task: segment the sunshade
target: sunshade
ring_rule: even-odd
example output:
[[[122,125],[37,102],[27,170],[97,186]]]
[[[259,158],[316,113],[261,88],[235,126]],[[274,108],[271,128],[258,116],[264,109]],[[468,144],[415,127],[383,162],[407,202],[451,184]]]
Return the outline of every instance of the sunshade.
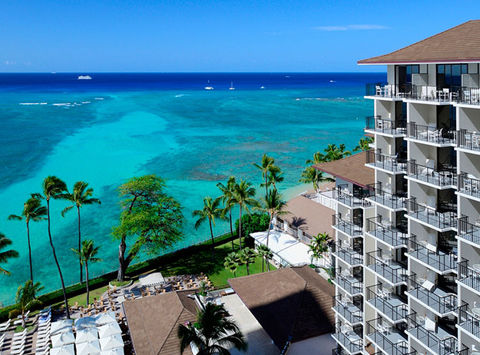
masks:
[[[75,355],[75,351],[74,346],[73,344],[69,344],[61,347],[51,348],[50,351],[50,355]]]
[[[61,320],[51,323],[51,333],[52,335],[63,332],[67,332],[71,330],[72,328],[73,321],[70,319],[64,319],[62,320]]]
[[[92,317],[88,316],[90,317],[85,317],[79,318],[75,320],[75,328],[78,330],[82,328],[95,328],[96,326],[96,317]]]
[[[95,322],[97,326],[99,326],[110,323],[116,323],[115,313],[110,311],[111,312],[103,313],[97,316],[97,318]]]
[[[118,324],[119,323],[111,323],[107,324],[98,328],[99,336],[101,338],[106,338],[112,336],[112,335],[121,334],[121,330]]]
[[[52,343],[52,347],[60,347],[65,345],[72,344],[75,342],[75,337],[70,327],[70,330],[65,332],[58,333],[57,335],[53,335],[51,338]]]
[[[152,286],[161,284],[165,282],[164,278],[160,272],[155,272],[139,278],[140,284],[143,286]]]
[[[96,328],[85,328],[83,329],[77,330],[76,335],[75,343],[79,344],[80,343],[98,340],[98,332]]]
[[[101,350],[100,349],[100,344],[98,340],[93,340],[95,341],[86,342],[78,344],[76,344],[76,348],[77,354],[87,355],[100,354]]]
[[[102,351],[109,350],[125,346],[122,338],[120,334],[117,334],[112,336],[105,338],[100,339],[100,343]]]

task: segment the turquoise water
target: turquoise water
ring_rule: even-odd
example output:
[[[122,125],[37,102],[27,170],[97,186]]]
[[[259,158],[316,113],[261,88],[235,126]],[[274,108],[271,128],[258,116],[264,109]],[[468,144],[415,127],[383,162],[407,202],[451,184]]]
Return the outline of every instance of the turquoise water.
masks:
[[[0,175],[0,230],[14,241],[13,247],[21,253],[20,258],[11,261],[4,267],[13,272],[11,277],[0,276],[0,301],[6,304],[12,302],[17,286],[28,278],[25,226],[23,222],[6,221],[9,213],[19,214],[29,193],[40,191],[42,179],[49,175],[57,175],[71,187],[78,180],[86,181],[95,189],[95,195],[102,200],[101,206],[87,206],[82,209],[83,237],[94,239],[101,248],[100,255],[104,261],[90,266],[94,276],[117,268],[118,243],[110,236],[111,228],[117,223],[120,210],[116,188],[129,177],[154,173],[166,179],[169,192],[182,202],[186,219],[185,238],[175,246],[179,248],[210,238],[206,226],[196,231],[193,227],[192,210],[202,207],[203,196],[218,196],[216,184],[232,175],[260,184],[260,175],[251,164],[260,160],[263,152],[273,156],[285,173],[285,181],[280,188],[288,195],[293,195],[305,160],[329,143],[346,143],[352,149],[363,135],[364,119],[371,111],[371,104],[362,98],[364,85],[371,77],[349,74],[348,80],[340,76],[333,84],[329,82],[332,75],[312,79],[307,85],[271,84],[261,91],[257,85],[238,85],[235,91],[217,89],[213,91],[198,90],[186,85],[174,89],[136,86],[92,87],[77,89],[67,86],[35,87],[27,84],[4,86],[0,92],[2,130],[0,134],[2,145]],[[75,247],[77,235],[75,213],[62,218],[59,213],[66,204],[53,200],[52,229],[57,251],[67,284],[77,282],[78,268],[70,248]],[[59,288],[60,284],[48,243],[46,223],[32,223],[31,231],[33,251],[34,277],[44,285],[46,291]],[[220,223],[214,228],[217,234],[228,231],[227,224]],[[269,81],[264,78],[256,80],[263,84]],[[30,105],[24,103],[46,103]]]

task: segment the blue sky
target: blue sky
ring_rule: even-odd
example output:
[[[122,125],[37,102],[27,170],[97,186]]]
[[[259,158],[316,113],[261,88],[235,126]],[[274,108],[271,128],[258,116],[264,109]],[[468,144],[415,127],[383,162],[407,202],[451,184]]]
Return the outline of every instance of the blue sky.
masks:
[[[247,0],[231,1],[140,0],[136,1],[108,0],[83,1],[63,0],[5,0],[0,2],[0,72],[58,72],[135,71],[139,72],[268,71],[320,72],[325,71],[383,71],[382,67],[357,67],[356,60],[389,52],[469,20],[480,12],[480,1],[389,1],[295,0],[251,1]]]

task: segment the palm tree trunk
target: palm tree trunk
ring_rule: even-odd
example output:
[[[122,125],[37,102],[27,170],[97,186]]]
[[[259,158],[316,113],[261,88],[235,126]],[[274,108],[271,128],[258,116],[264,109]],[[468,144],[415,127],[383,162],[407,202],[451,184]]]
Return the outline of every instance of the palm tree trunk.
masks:
[[[23,307],[22,308],[22,315],[21,313],[22,321],[22,326],[25,330],[26,326],[25,315],[25,311]]]
[[[32,282],[33,284],[33,275],[32,258],[31,245],[29,229],[29,221],[26,222],[27,234],[27,238],[29,255],[29,259],[30,275],[30,279]]]
[[[267,271],[270,271],[270,263],[268,259],[267,258],[265,259]]]
[[[267,181],[268,177],[268,171],[266,171],[265,174],[265,190],[266,194],[265,196],[267,199],[268,191]]]
[[[229,217],[230,229],[232,240],[232,251],[234,251],[235,250],[233,234],[232,219],[231,210],[229,210]]]
[[[241,239],[242,233],[242,205],[239,205],[239,234],[238,234],[240,250],[242,250],[242,243]]]
[[[247,276],[248,274],[249,276],[249,263],[247,260],[246,265]]]
[[[265,260],[264,256],[263,258],[262,256],[262,272],[264,272]]]
[[[118,255],[119,262],[119,267],[117,275],[117,280],[120,281],[124,281],[126,268],[125,261],[125,257],[126,245],[125,238],[122,237],[121,244],[120,242],[119,249],[119,257]]]
[[[88,267],[88,263],[89,262],[85,261],[85,265],[86,283],[86,291],[87,293],[86,297],[87,305],[89,305],[89,276]]]
[[[211,235],[211,239],[212,245],[211,243],[212,249],[212,259],[214,256],[215,252],[214,248],[215,250],[214,243],[214,237],[213,233],[212,222],[210,218],[209,220],[209,224]]]
[[[47,212],[48,230],[49,240],[52,251],[52,253],[54,257],[55,263],[57,267],[61,282],[64,299],[64,303],[67,317],[67,319],[70,319],[70,312],[69,308],[68,303],[64,281],[62,273],[56,254],[55,249],[52,238],[51,231],[51,221],[50,214],[49,199],[47,199]]]
[[[266,245],[268,248],[269,244],[269,239],[270,229],[272,222],[273,218],[273,214],[270,215],[270,216],[268,228],[267,232]]]
[[[78,206],[77,205],[78,224],[78,249],[80,252],[81,248],[81,225],[80,220],[81,222],[80,215],[80,207]],[[84,282],[83,281],[83,270],[82,266],[81,257],[79,253],[79,259],[80,279],[80,283]]]

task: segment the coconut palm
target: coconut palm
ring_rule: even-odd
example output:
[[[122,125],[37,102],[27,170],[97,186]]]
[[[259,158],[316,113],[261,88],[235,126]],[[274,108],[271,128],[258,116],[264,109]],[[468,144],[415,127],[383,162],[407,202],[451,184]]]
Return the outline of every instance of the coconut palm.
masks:
[[[262,258],[262,271],[263,273],[265,268],[264,267],[266,263],[267,267],[267,271],[269,271],[270,267],[269,259],[270,261],[273,257],[273,254],[269,247],[263,244],[260,244],[257,248],[257,255]]]
[[[312,256],[312,262],[314,257],[316,259],[321,259],[328,250],[329,248],[329,243],[331,239],[328,233],[320,233],[316,236],[314,236],[309,246],[310,252]]]
[[[319,164],[320,163],[325,162],[325,155],[319,152],[315,152],[313,156],[313,159],[310,159],[306,160],[306,164],[309,165]]]
[[[247,275],[249,275],[249,265],[255,262],[255,260],[257,255],[254,250],[248,247],[247,247],[240,251],[239,251],[237,255],[239,260],[241,264],[245,264],[246,266]]]
[[[42,204],[41,200],[39,198],[32,195],[24,204],[22,214],[20,215],[13,215],[13,214],[8,217],[9,220],[25,220],[26,226],[27,236],[27,240],[29,256],[30,280],[34,281],[33,280],[33,274],[32,257],[30,236],[30,232],[29,225],[30,221],[36,222],[41,221],[46,219],[47,210]]]
[[[235,204],[234,199],[234,193],[236,181],[235,177],[231,176],[228,180],[226,186],[221,183],[217,183],[217,187],[221,190],[222,194],[221,199],[224,204],[224,207],[222,211],[223,216],[226,216],[228,214],[231,236],[233,237],[232,213],[232,210]],[[232,250],[235,250],[233,239],[232,240]]]
[[[7,250],[2,252],[1,250],[12,244],[12,241],[6,237],[3,233],[0,233],[0,263],[7,263],[9,259],[18,257],[19,256],[18,252],[12,249]],[[10,275],[10,272],[5,269],[1,267],[0,268],[0,273],[2,273],[6,275]]]
[[[345,144],[340,144],[337,148],[336,144],[328,144],[327,148],[324,150],[325,154],[325,161],[331,161],[338,160],[351,155],[351,152],[346,150],[346,148]]]
[[[366,136],[368,137],[361,138],[358,145],[355,147],[353,151],[355,152],[360,151],[366,151],[370,149],[370,144],[374,142],[374,139],[371,137]]]
[[[55,263],[56,264],[60,279],[64,298],[64,302],[66,314],[68,319],[70,318],[70,314],[63,275],[61,269],[56,253],[51,232],[50,200],[55,199],[60,199],[64,198],[68,193],[66,184],[62,180],[57,177],[53,176],[49,176],[44,179],[42,186],[43,192],[42,194],[34,194],[34,197],[46,199],[47,209],[47,229],[51,248]]]
[[[283,174],[280,168],[281,167],[279,167],[275,165],[271,165],[268,171],[269,172],[268,176],[267,187],[273,186],[273,189],[277,190],[277,186],[276,185],[284,180]],[[262,187],[266,184],[262,183],[261,185]]]
[[[23,328],[27,328],[26,327],[25,311],[29,310],[34,306],[41,303],[36,299],[36,295],[43,289],[39,282],[35,283],[31,280],[27,280],[24,285],[20,285],[17,290],[15,301],[21,313],[22,325]]]
[[[263,201],[262,205],[259,209],[269,214],[269,223],[267,233],[266,244],[267,248],[269,244],[269,237],[271,226],[273,220],[277,215],[289,213],[284,210],[286,203],[282,199],[281,193],[274,189],[269,191]]]
[[[204,309],[199,311],[197,315],[197,321],[193,324],[189,322],[185,324],[180,324],[177,333],[180,340],[180,351],[182,355],[184,351],[192,342],[198,349],[197,355],[212,355],[216,354],[229,355],[230,353],[229,348],[233,347],[241,351],[247,350],[247,343],[242,333],[234,321],[230,319],[230,315],[226,310],[223,305],[218,305],[211,303],[207,303]]]
[[[318,192],[321,183],[324,182],[331,181],[335,181],[332,179],[324,176],[323,172],[313,167],[307,167],[302,173],[301,178],[298,180],[303,183],[310,183],[312,184],[315,191],[316,192]]]
[[[266,195],[268,192],[268,180],[270,172],[271,167],[274,166],[274,158],[270,157],[265,154],[262,157],[261,163],[259,164],[254,163],[253,165],[262,172],[262,176],[264,180],[265,192]]]
[[[66,207],[62,212],[62,217],[70,210],[74,207],[78,208],[77,209],[78,227],[78,250],[82,249],[81,248],[81,221],[80,208],[85,205],[100,204],[101,202],[99,199],[90,197],[93,195],[93,188],[89,188],[86,182],[79,181],[75,183],[73,188],[73,192],[65,195],[65,199],[71,202],[73,204]],[[81,258],[79,255],[79,273],[80,283],[84,282],[83,281],[83,271]]]
[[[242,232],[242,215],[243,211],[249,213],[249,207],[254,207],[258,205],[258,202],[254,199],[255,195],[255,188],[251,186],[251,184],[245,180],[241,180],[241,182],[236,184],[234,188],[234,203],[239,206],[239,231],[238,233],[240,249],[242,249],[242,244],[241,240]]]
[[[192,212],[193,217],[198,217],[198,218],[195,224],[195,229],[198,229],[204,222],[208,220],[211,235],[212,249],[212,256],[214,253],[214,241],[213,226],[215,226],[215,218],[222,218],[222,209],[219,207],[220,203],[220,198],[213,199],[210,197],[205,197],[203,201],[204,205],[202,210],[196,210]]]
[[[236,271],[237,271],[240,264],[240,261],[238,257],[238,253],[232,252],[225,257],[224,261],[224,265],[225,269],[226,269],[234,274],[234,277],[236,277]]]
[[[89,303],[89,263],[93,263],[102,261],[102,259],[95,257],[98,253],[99,247],[94,245],[94,240],[84,240],[81,245],[81,249],[76,249],[72,248],[71,250],[79,257],[82,264],[85,268],[86,284],[86,300],[87,306]]]

